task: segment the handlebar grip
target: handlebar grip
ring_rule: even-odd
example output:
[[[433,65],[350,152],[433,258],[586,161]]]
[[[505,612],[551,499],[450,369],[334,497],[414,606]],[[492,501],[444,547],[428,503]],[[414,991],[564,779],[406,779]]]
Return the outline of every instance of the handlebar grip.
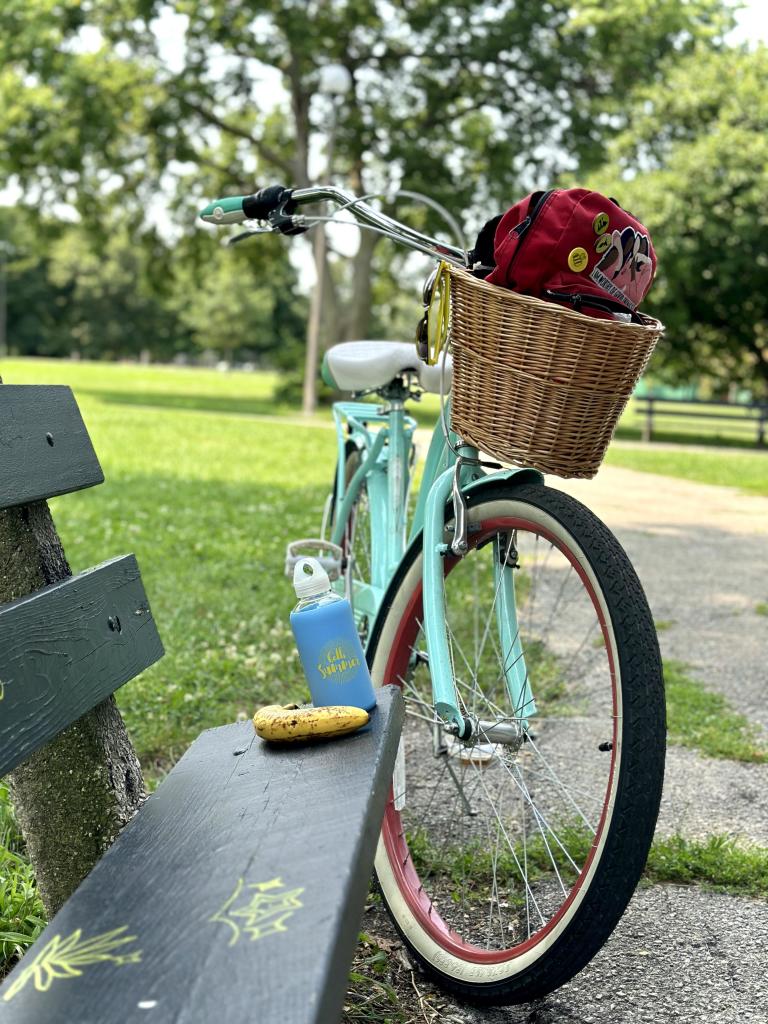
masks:
[[[202,220],[218,225],[224,225],[240,223],[247,219],[266,220],[277,208],[282,208],[282,212],[288,215],[292,214],[296,207],[295,203],[291,201],[292,190],[279,185],[264,188],[252,195],[228,197],[215,200],[206,206],[199,215]]]
[[[252,195],[244,197],[242,204],[242,208],[246,218],[251,219],[266,220],[272,212],[282,205],[285,213],[290,214],[295,210],[296,204],[291,202],[292,190],[280,185],[265,187]]]
[[[224,225],[236,223],[241,223],[246,219],[243,210],[243,196],[219,198],[210,203],[199,213],[200,219],[208,223],[219,225]]]

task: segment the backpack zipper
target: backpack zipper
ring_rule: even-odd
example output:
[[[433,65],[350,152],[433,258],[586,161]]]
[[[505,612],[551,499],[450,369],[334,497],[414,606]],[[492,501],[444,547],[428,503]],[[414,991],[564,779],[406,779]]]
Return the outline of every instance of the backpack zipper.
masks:
[[[630,315],[633,322],[642,322],[633,309],[615,300],[594,296],[588,293],[570,293],[554,291],[550,289],[543,290],[542,297],[547,300],[567,303],[573,306],[578,313],[582,305],[610,313],[618,313]]]
[[[526,235],[547,199],[556,190],[548,190],[542,192],[533,209],[512,231],[521,239]]]
[[[514,288],[515,281],[509,279],[510,272],[520,252],[524,238],[529,232],[545,203],[555,190],[547,190],[542,193],[530,213],[528,213],[524,220],[512,229],[512,233],[516,234],[518,238],[518,245],[507,268],[508,287]]]

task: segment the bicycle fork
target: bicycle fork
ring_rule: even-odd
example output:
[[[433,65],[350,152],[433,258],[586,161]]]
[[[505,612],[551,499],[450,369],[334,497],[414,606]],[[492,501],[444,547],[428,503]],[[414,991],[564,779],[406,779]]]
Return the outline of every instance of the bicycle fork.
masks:
[[[506,688],[514,712],[502,721],[487,721],[466,717],[461,710],[449,640],[443,581],[446,569],[445,559],[459,560],[468,552],[471,529],[464,491],[480,482],[466,480],[468,467],[464,459],[477,456],[476,450],[461,445],[459,460],[436,479],[430,489],[425,510],[423,557],[423,613],[435,711],[461,739],[475,738],[482,741],[514,743],[521,740],[529,716],[536,712],[523,653],[517,617],[513,573],[518,559],[513,538],[497,535],[494,539],[493,576],[495,621],[504,658],[503,665]],[[453,501],[454,513],[453,538],[446,542],[445,511],[450,495]],[[491,477],[483,477],[481,482],[487,482]]]

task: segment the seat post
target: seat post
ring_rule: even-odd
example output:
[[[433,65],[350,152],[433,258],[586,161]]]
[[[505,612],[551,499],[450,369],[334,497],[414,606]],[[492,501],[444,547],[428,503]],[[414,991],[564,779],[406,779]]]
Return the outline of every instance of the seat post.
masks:
[[[387,532],[387,577],[392,576],[405,551],[406,499],[408,488],[410,435],[406,435],[404,403],[402,398],[398,397],[391,400],[389,409],[387,462],[388,468]]]

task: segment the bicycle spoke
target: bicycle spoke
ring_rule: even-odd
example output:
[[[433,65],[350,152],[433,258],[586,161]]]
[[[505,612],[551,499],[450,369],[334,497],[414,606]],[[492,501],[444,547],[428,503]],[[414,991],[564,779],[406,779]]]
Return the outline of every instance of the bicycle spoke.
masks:
[[[540,759],[548,774],[574,809],[594,835],[596,832],[596,827],[591,824],[579,806],[573,798],[569,789],[564,785],[540,750],[536,743],[533,739],[529,739],[529,745]]]
[[[520,790],[532,811],[539,825],[544,827],[550,834],[566,856],[571,864],[578,874],[581,870],[572,859],[570,855],[533,800],[529,791],[519,774],[519,770],[517,765],[509,766],[502,757],[499,761]]]
[[[517,867],[524,886],[539,917],[541,925],[545,925],[546,921],[540,909],[534,894],[529,884],[527,874],[523,870],[507,831],[493,800],[489,796],[486,785],[479,773],[480,784],[488,800],[491,812],[497,823],[501,833],[504,837],[513,860]],[[480,773],[481,769],[475,767],[476,772]]]
[[[495,621],[494,616],[495,608],[502,581],[504,577],[503,572],[499,572],[497,581],[483,635],[480,643],[480,647],[476,663],[476,672],[482,658],[483,651],[491,625],[492,621]],[[511,532],[504,556],[504,563],[509,556],[511,549],[513,536]]]

